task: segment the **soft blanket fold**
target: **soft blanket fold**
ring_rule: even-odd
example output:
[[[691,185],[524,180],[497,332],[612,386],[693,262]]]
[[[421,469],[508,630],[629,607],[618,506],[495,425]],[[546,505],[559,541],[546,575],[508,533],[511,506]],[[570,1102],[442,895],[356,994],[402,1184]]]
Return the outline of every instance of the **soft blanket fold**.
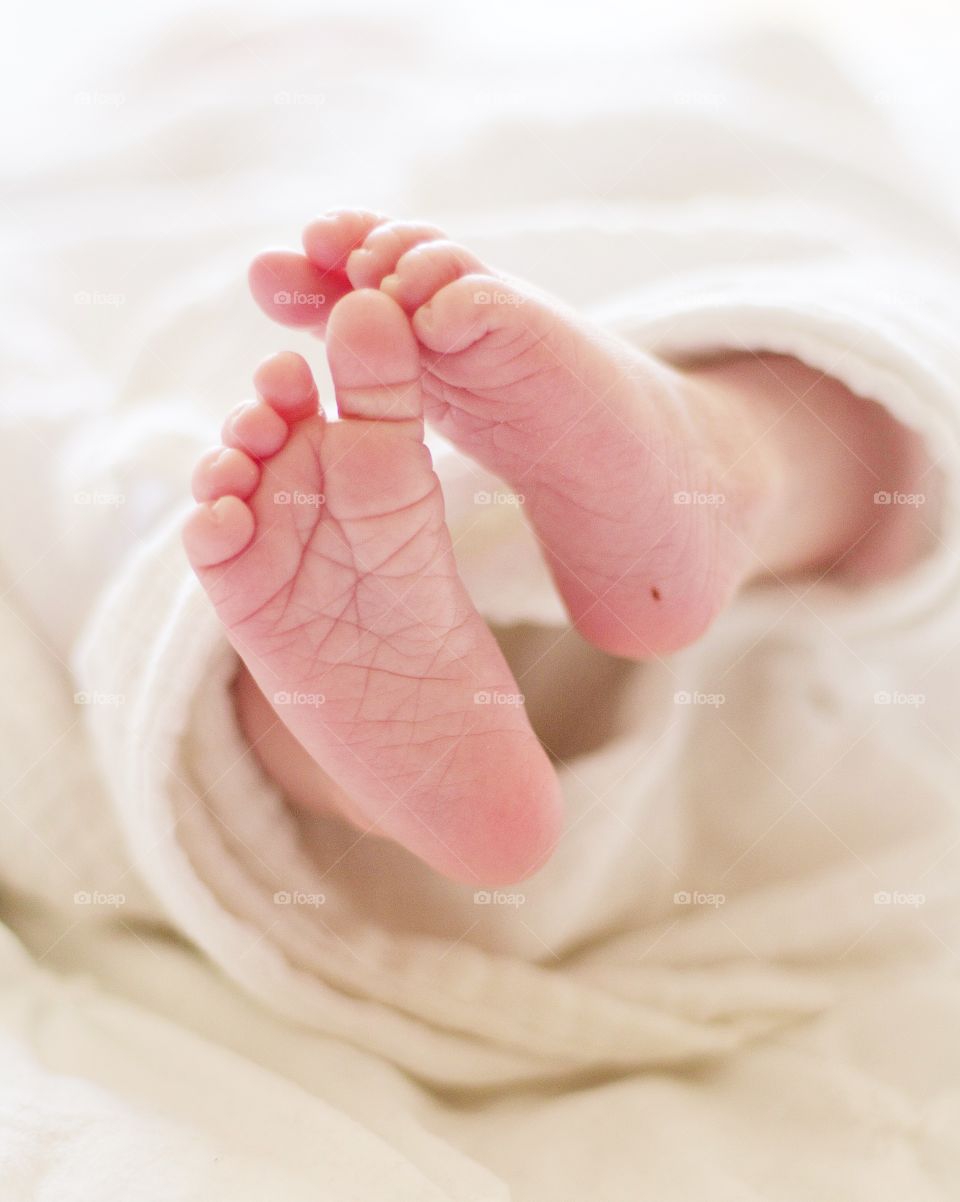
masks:
[[[546,113],[478,111],[478,76],[456,83],[424,28],[416,88],[381,43],[350,21],[318,29],[335,43],[319,109],[309,26],[279,27],[229,46],[213,33],[204,90],[189,66],[188,39],[164,42],[124,84],[131,97],[64,169],[31,177],[13,197],[21,238],[4,260],[22,303],[0,336],[9,364],[0,453],[8,485],[0,527],[0,636],[10,672],[0,708],[4,770],[0,877],[15,895],[0,955],[6,1100],[0,1144],[7,1198],[460,1199],[658,1198],[934,1200],[960,1190],[955,1139],[960,1070],[954,1041],[960,828],[954,699],[960,586],[960,358],[951,319],[960,301],[960,248],[949,209],[833,62],[799,38],[750,37],[604,82],[587,109],[545,78]],[[880,403],[924,436],[935,463],[923,485],[927,551],[903,577],[867,591],[823,581],[777,581],[746,593],[700,644],[665,662],[616,668],[570,634],[533,540],[515,507],[475,504],[499,482],[437,447],[462,574],[522,675],[529,705],[548,710],[563,683],[595,678],[610,712],[604,739],[560,763],[569,830],[553,862],[515,890],[481,894],[435,877],[405,853],[334,822],[296,814],[262,773],[236,725],[230,689],[237,663],[184,561],[177,538],[190,467],[261,354],[280,344],[243,295],[241,265],[259,242],[292,234],[320,197],[341,200],[346,178],[357,202],[439,220],[491,262],[555,291],[638,344],[674,360],[721,351],[776,351],[796,356]],[[385,149],[372,98],[395,86],[409,144]],[[61,177],[71,181],[72,228],[46,207]],[[427,78],[455,98],[439,112],[422,90]],[[184,79],[176,101],[156,81]],[[317,360],[315,343],[283,335]]]

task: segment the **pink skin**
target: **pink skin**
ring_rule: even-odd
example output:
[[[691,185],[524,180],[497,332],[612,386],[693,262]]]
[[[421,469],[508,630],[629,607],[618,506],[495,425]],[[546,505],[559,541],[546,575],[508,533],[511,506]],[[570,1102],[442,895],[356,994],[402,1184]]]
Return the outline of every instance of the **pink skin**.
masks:
[[[519,707],[478,709],[472,698],[482,687],[517,694],[510,672],[455,576],[438,490],[421,442],[421,411],[463,450],[503,476],[528,499],[526,508],[575,624],[600,648],[637,658],[664,653],[694,640],[746,579],[772,573],[837,569],[862,578],[896,572],[915,552],[917,531],[888,509],[878,514],[871,497],[878,489],[910,491],[927,466],[920,444],[878,407],[795,361],[772,355],[729,356],[679,371],[653,360],[522,286],[500,279],[429,225],[391,222],[379,215],[345,210],[313,221],[304,232],[305,253],[265,251],[250,268],[251,289],[264,310],[281,323],[325,333],[342,421],[325,427],[307,365],[296,355],[274,356],[256,374],[259,404],[241,407],[224,426],[224,447],[201,460],[193,483],[199,506],[184,532],[188,552],[245,664],[236,691],[239,718],[265,768],[296,804],[337,811],[364,830],[392,837],[439,870],[462,880],[515,881],[542,864],[558,832],[557,782]],[[269,697],[292,692],[325,694],[323,706],[271,705]],[[326,493],[323,507],[277,506],[273,494]],[[723,494],[723,506],[676,505],[678,492]]]
[[[204,456],[193,479],[198,505],[183,530],[187,554],[259,692],[314,763],[323,766],[310,783],[310,805],[336,808],[362,829],[391,837],[445,874],[474,883],[502,883],[526,876],[545,860],[559,832],[560,806],[556,777],[527,720],[517,686],[491,633],[478,615],[457,576],[438,483],[424,444],[418,349],[403,311],[383,293],[359,290],[341,301],[330,321],[326,347],[342,420],[328,423],[318,411],[317,390],[302,358],[283,353],[262,364],[255,377],[259,401],[237,408],[224,425],[224,451]]]
[[[836,515],[830,505],[800,503],[789,487],[796,437],[813,442],[794,415],[783,427],[793,441],[764,436],[797,398],[782,386],[783,403],[770,402],[772,372],[766,371],[761,395],[726,385],[722,376],[677,371],[585,322],[533,290],[493,275],[470,252],[448,241],[430,225],[390,221],[376,214],[345,211],[317,219],[304,232],[305,255],[269,251],[256,258],[249,274],[254,297],[275,320],[323,331],[330,309],[329,296],[342,296],[348,287],[379,287],[407,312],[419,344],[426,418],[465,453],[501,476],[520,494],[572,621],[583,636],[608,653],[634,658],[661,656],[695,641],[749,576],[817,565],[836,547]],[[313,273],[337,285],[325,300],[295,309],[274,302],[277,286],[305,280]],[[674,498],[687,494],[721,494],[723,504],[679,505]],[[841,467],[859,477],[861,467],[854,455]],[[814,460],[833,473],[835,454]],[[816,427],[820,418],[804,409],[807,427]],[[830,414],[844,409],[826,400]]]

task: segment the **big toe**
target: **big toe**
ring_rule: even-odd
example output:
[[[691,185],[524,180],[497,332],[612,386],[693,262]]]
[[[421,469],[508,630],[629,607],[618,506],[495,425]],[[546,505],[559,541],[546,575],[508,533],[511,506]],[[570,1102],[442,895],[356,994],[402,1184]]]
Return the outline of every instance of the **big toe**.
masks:
[[[379,290],[363,289],[344,296],[332,313],[326,335],[326,349],[340,413],[342,417],[401,421],[422,418],[420,351],[408,319],[398,304]]]

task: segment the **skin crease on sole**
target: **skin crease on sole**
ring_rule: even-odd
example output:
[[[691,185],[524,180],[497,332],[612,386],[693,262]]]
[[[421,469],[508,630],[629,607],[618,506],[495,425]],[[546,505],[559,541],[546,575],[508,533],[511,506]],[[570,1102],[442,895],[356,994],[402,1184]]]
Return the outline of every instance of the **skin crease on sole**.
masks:
[[[529,725],[516,683],[491,633],[474,608],[456,573],[438,482],[423,440],[419,355],[407,317],[383,292],[361,290],[340,301],[327,330],[327,350],[341,420],[328,423],[317,410],[317,391],[306,363],[296,354],[276,355],[257,372],[258,402],[238,408],[224,423],[223,448],[205,455],[193,478],[198,505],[183,530],[187,554],[245,665],[282,722],[336,785],[342,808],[358,827],[392,838],[445,874],[477,885],[518,881],[542,865],[558,836],[561,810],[556,774]]]

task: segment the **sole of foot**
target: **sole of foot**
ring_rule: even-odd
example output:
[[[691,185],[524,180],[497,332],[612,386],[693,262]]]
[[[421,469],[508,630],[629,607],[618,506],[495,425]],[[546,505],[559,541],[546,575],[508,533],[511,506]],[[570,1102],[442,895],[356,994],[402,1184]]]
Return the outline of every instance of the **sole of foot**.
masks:
[[[381,291],[358,290],[342,298],[328,318],[327,353],[341,420],[324,420],[309,367],[297,354],[274,355],[256,373],[258,400],[238,408],[225,423],[222,444],[198,463],[193,485],[198,505],[183,529],[186,552],[234,647],[283,724],[351,801],[348,818],[362,829],[392,838],[444,874],[476,884],[514,883],[543,865],[558,835],[562,811],[555,773],[528,723],[519,690],[495,640],[458,580],[437,477],[423,439],[420,351],[402,307]]]

